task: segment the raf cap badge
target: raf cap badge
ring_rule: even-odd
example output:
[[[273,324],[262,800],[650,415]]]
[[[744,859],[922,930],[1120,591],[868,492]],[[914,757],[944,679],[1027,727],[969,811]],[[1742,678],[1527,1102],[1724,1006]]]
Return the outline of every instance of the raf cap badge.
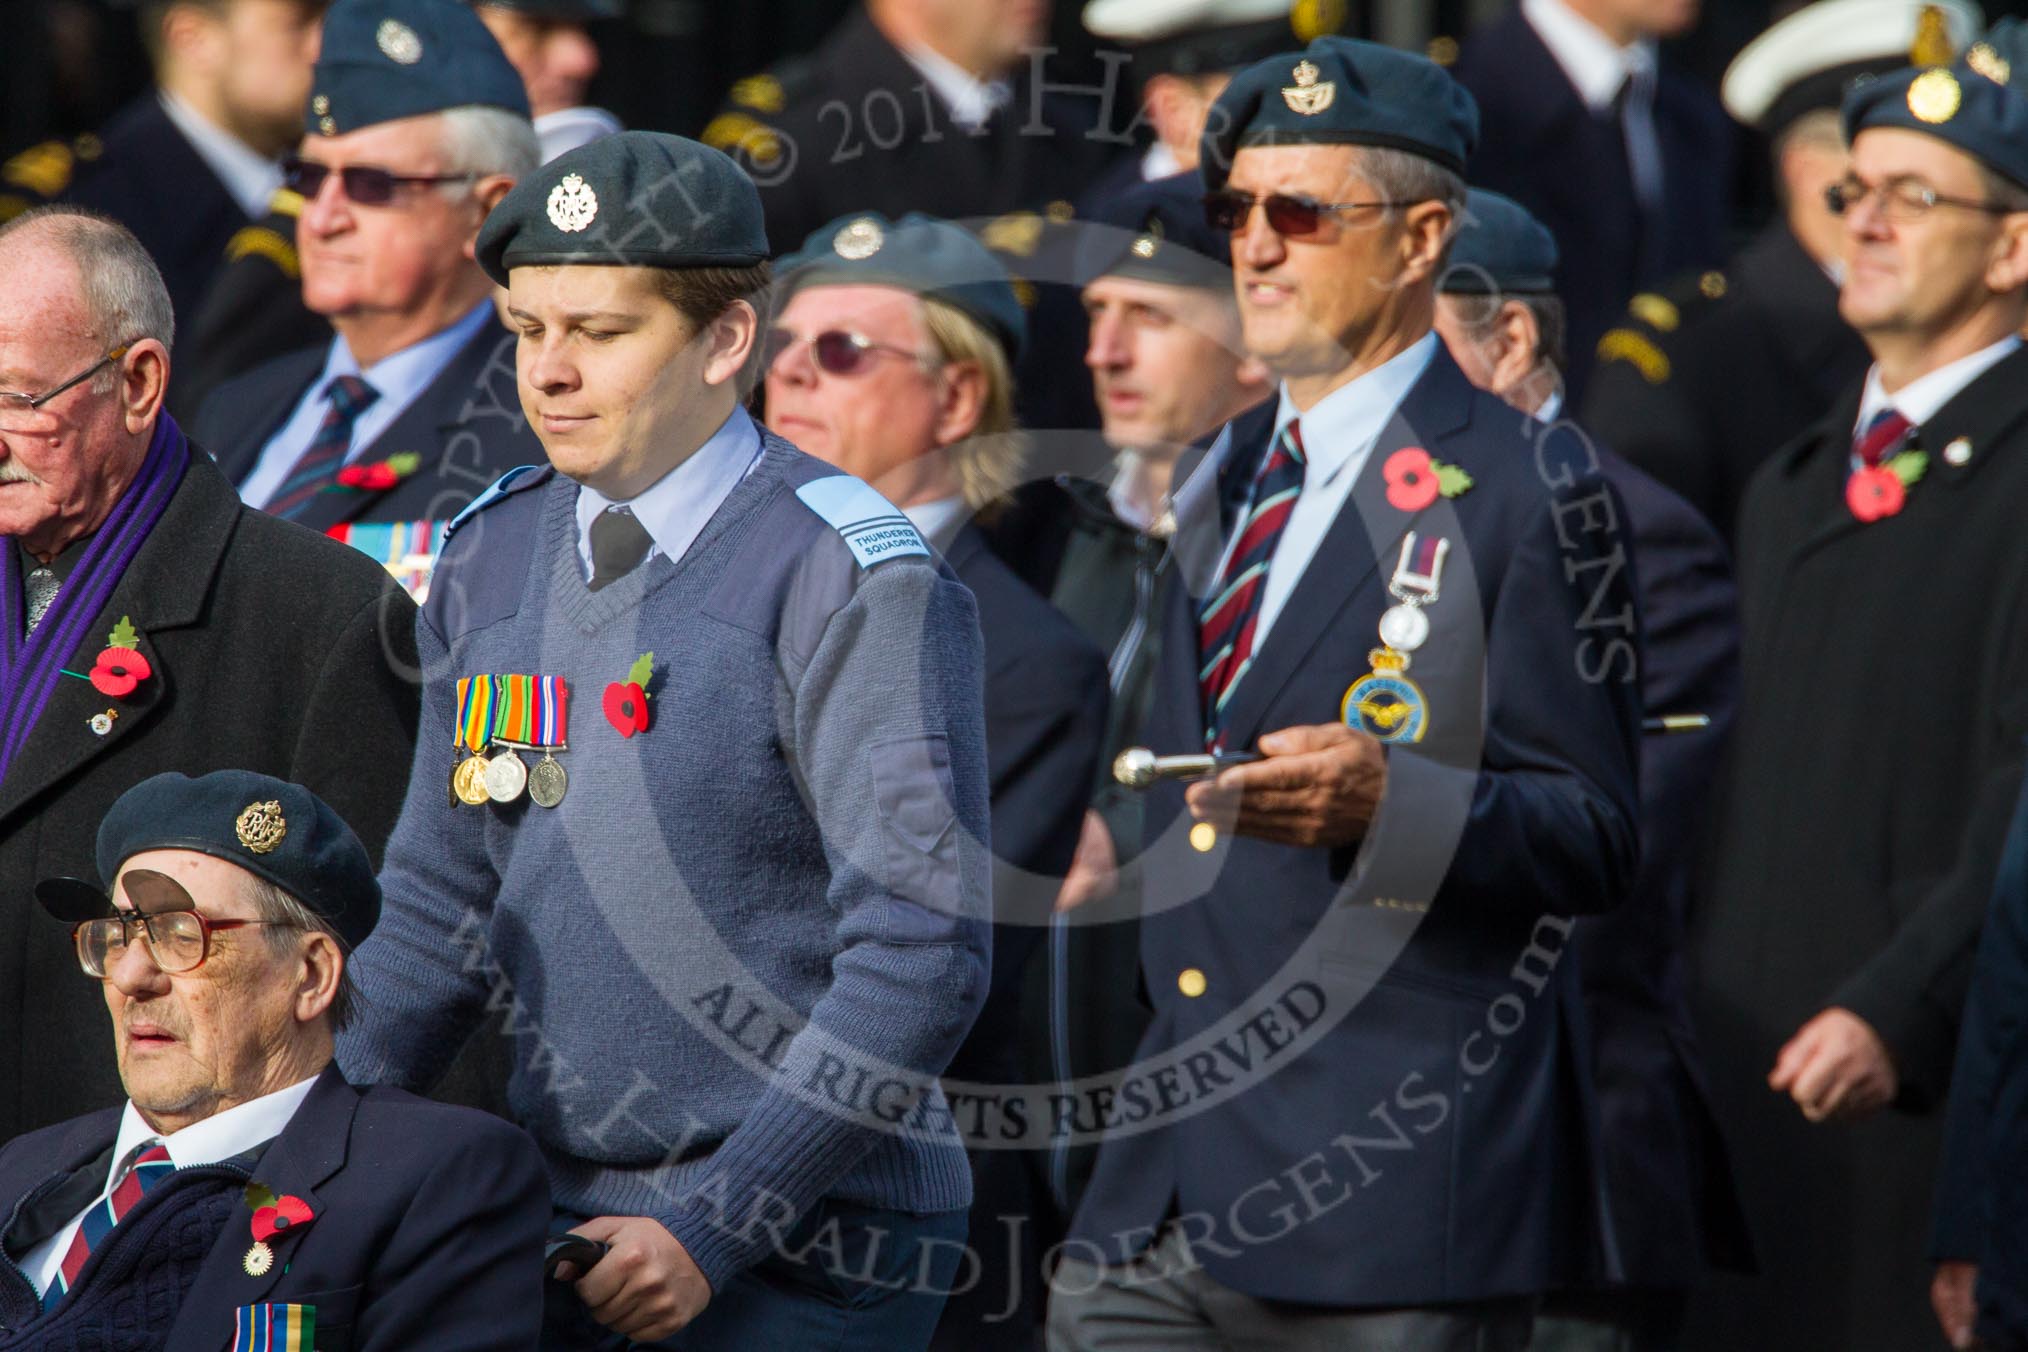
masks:
[[[553,189],[547,200],[547,216],[557,229],[566,233],[575,233],[586,229],[596,217],[598,204],[595,194],[580,175],[572,173],[564,176]]]
[[[884,234],[878,222],[869,217],[861,217],[841,228],[833,238],[833,249],[841,257],[849,261],[860,261],[872,256],[880,250],[884,243]]]
[[[1973,45],[1965,55],[1966,64],[1974,71],[1997,84],[2006,85],[2011,77],[2011,64],[1988,43],[1980,42]]]
[[[412,28],[393,18],[382,20],[375,33],[376,44],[382,53],[397,64],[414,66],[423,56],[423,44]]]
[[[1297,64],[1293,72],[1295,86],[1285,87],[1281,91],[1288,108],[1302,116],[1314,116],[1322,113],[1332,106],[1335,98],[1336,87],[1334,82],[1320,82],[1321,72],[1315,64],[1306,59]]]
[[[1931,124],[1939,124],[1950,120],[1960,108],[1962,94],[1957,79],[1948,69],[1936,68],[1923,73],[1914,80],[1907,91],[1906,99],[1909,110],[1920,121]]]
[[[276,799],[249,805],[237,816],[235,830],[239,842],[252,853],[264,855],[273,851],[284,839],[287,828],[281,805]]]

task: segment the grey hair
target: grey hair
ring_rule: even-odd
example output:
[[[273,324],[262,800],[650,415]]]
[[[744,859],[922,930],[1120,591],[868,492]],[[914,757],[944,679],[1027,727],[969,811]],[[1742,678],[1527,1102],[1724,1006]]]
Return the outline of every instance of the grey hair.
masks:
[[[337,990],[328,1012],[334,1032],[343,1032],[356,1021],[362,1000],[352,975],[350,950],[328,921],[310,910],[297,899],[265,879],[250,877],[250,897],[256,909],[270,951],[281,957],[294,952],[295,940],[290,936],[296,931],[319,933],[330,937],[344,958]]]
[[[129,229],[106,215],[77,206],[58,204],[33,208],[0,225],[0,240],[24,230],[37,229],[67,254],[79,272],[84,303],[95,338],[107,348],[154,338],[168,350],[174,343],[174,316],[167,288],[155,261]],[[93,381],[94,392],[104,393],[117,378],[117,371],[106,371]]]
[[[534,172],[540,163],[539,142],[528,118],[501,108],[469,104],[442,110],[442,145],[446,161],[441,172],[468,173],[480,176],[505,175],[520,181]]]
[[[1361,147],[1354,169],[1387,201],[1405,204],[1431,200],[1438,201],[1449,207],[1454,219],[1462,217],[1466,199],[1466,183],[1460,175],[1419,154],[1388,147]]]

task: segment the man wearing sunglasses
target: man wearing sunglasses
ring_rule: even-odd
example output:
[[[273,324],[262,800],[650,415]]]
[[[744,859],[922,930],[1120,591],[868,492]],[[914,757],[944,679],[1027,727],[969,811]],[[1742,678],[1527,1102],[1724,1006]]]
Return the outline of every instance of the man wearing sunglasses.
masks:
[[[287,182],[305,201],[296,229],[304,302],[338,331],[327,345],[276,359],[216,389],[195,424],[248,504],[319,530],[345,525],[357,543],[390,562],[419,556],[424,573],[443,524],[506,469],[540,454],[512,393],[510,346],[490,305],[490,284],[472,259],[473,240],[488,210],[537,162],[522,80],[473,11],[453,0],[339,0],[327,15],[324,44],[304,112],[304,139],[285,167]],[[401,531],[406,542],[389,557],[390,526]]]
[[[302,786],[252,772],[224,769],[199,777],[158,774],[121,795],[98,829],[95,872],[107,885],[72,877],[41,880],[34,892],[50,915],[70,926],[76,964],[99,983],[110,1019],[127,1102],[23,1136],[0,1150],[0,1346],[85,1348],[114,1346],[196,1352],[232,1347],[497,1349],[533,1347],[540,1320],[540,1246],[548,1205],[539,1156],[523,1133],[485,1113],[426,1102],[394,1089],[355,1090],[333,1066],[333,1037],[360,1008],[350,955],[377,922],[381,897],[365,847],[331,807]]]
[[[401,796],[385,772],[407,762],[416,716],[412,605],[370,559],[245,508],[203,449],[190,443],[160,405],[170,369],[173,321],[165,285],[138,241],[119,224],[60,205],[24,214],[0,229],[0,894],[23,898],[40,876],[87,871],[98,823],[122,792],[161,770],[240,765],[306,782],[344,810],[376,853],[392,827]],[[118,1093],[116,1069],[62,936],[31,927],[26,909],[0,905],[0,1044],[17,1050],[0,1069],[0,1139],[103,1105]]]
[[[1693,1306],[1693,1344],[1758,1349],[1813,1343],[1858,1349],[1911,1348],[1935,1340],[1925,1215],[1942,1143],[1939,1118],[1971,966],[2023,768],[2028,660],[2017,617],[2028,604],[2028,561],[2015,505],[2028,495],[2028,435],[2021,416],[2028,357],[2018,337],[2028,313],[2028,34],[2010,18],[1949,64],[1907,68],[1855,87],[1842,107],[1852,160],[1834,198],[1845,228],[1840,313],[1865,339],[1873,364],[1813,429],[1761,467],[1747,489],[1737,539],[1745,641],[1743,710],[1694,952],[1714,1098],[1728,1132],[1762,1270],[1822,1280],[1713,1284]],[[1920,707],[1951,709],[1950,734],[1921,717],[1878,717],[1903,671],[1920,671]],[[1945,1228],[1934,1257],[1976,1261],[1981,1235],[1975,1210]]]
[[[1242,71],[1212,113],[1200,160],[1210,221],[1227,230],[1244,341],[1280,380],[1280,393],[1178,468],[1173,590],[1144,740],[1156,753],[1246,757],[1211,780],[1150,789],[1142,841],[1141,957],[1154,1021],[1120,1084],[1051,1302],[1052,1348],[1520,1349],[1530,1338],[1534,1298],[1591,1270],[1599,1237],[1585,1066],[1573,1052],[1576,966],[1557,961],[1574,914],[1609,910],[1626,894],[1637,854],[1637,706],[1621,617],[1632,609],[1610,530],[1616,499],[1594,475],[1538,476],[1527,419],[1469,384],[1431,330],[1437,288],[1478,124],[1472,99],[1431,61],[1374,44],[1329,37]]]

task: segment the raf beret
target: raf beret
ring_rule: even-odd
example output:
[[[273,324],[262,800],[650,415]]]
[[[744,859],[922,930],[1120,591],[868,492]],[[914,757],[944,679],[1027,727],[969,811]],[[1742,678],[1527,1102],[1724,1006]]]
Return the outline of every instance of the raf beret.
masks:
[[[777,261],[785,296],[811,285],[869,284],[892,286],[947,303],[987,327],[1011,356],[1017,356],[1026,338],[1026,319],[1005,266],[974,235],[958,225],[913,212],[894,222],[876,213],[856,213],[834,221],[813,233],[799,249]]]
[[[1969,43],[1984,24],[1978,7],[1969,0],[1816,0],[1774,24],[1740,51],[1725,71],[1721,92],[1725,109],[1738,121],[1769,134],[1777,133],[1803,114],[1820,109],[1837,110],[1853,80],[1883,74],[1908,65],[1945,64]]]
[[[336,0],[325,13],[319,56],[314,69],[311,96],[305,108],[305,130],[311,134],[340,135],[385,122],[466,106],[491,106],[529,117],[530,108],[522,79],[472,8],[452,0]]]
[[[1344,144],[1393,148],[1416,154],[1460,174],[1477,142],[1479,121],[1476,105],[1468,92],[1435,62],[1376,43],[1339,37],[1321,37],[1299,53],[1285,53],[1240,70],[1210,112],[1201,144],[1200,167],[1208,188],[1222,188],[1237,150],[1257,145]]]
[[[1454,294],[1546,293],[1555,291],[1554,274],[1558,261],[1558,249],[1551,231],[1521,205],[1498,193],[1472,187],[1468,192],[1464,215],[1453,238],[1445,271],[1439,282],[1439,292]]]
[[[1891,127],[1924,132],[1955,146],[2018,185],[2028,187],[2028,30],[2019,19],[2003,19],[1952,64],[1909,68],[1858,85],[1845,100],[1843,113],[1848,139],[1870,128]]]
[[[1106,275],[1227,292],[1233,287],[1228,237],[1213,231],[1205,221],[1200,178],[1193,172],[1135,185],[1098,205],[1079,237],[1077,277],[1081,285]]]
[[[71,924],[110,914],[109,892],[122,864],[137,853],[158,849],[191,850],[231,862],[269,882],[329,922],[347,949],[356,947],[373,930],[380,913],[381,893],[368,852],[346,822],[307,787],[244,770],[222,770],[194,778],[173,771],[157,775],[122,793],[99,827],[95,861],[104,889],[73,879],[51,879],[37,885],[37,895],[48,912]]]
[[[637,266],[670,269],[755,266],[768,256],[761,202],[751,179],[727,155],[692,140],[659,132],[627,131],[567,151],[518,184],[489,214],[477,239],[476,258],[489,276],[504,286],[514,267],[565,265]]]

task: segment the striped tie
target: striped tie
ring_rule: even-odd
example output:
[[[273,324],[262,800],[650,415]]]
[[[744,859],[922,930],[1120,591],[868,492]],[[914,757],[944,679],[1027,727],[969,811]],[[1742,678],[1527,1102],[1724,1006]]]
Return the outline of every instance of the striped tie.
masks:
[[[1297,421],[1284,428],[1254,482],[1249,509],[1211,598],[1200,614],[1200,684],[1205,716],[1207,749],[1222,748],[1222,719],[1229,699],[1251,663],[1262,596],[1272,556],[1302,488],[1306,460]]]
[[[297,517],[322,490],[334,482],[350,446],[353,428],[358,417],[379,397],[379,392],[356,375],[335,376],[325,389],[331,405],[310,444],[264,507],[265,512],[290,519]]]
[[[1854,441],[1853,453],[1867,469],[1877,467],[1882,461],[1887,451],[1901,441],[1914,425],[1898,411],[1890,407],[1875,414],[1864,431]]]
[[[43,1300],[45,1310],[54,1308],[69,1291],[91,1252],[147,1191],[176,1170],[165,1145],[153,1137],[136,1147],[122,1176],[109,1195],[86,1212]]]

